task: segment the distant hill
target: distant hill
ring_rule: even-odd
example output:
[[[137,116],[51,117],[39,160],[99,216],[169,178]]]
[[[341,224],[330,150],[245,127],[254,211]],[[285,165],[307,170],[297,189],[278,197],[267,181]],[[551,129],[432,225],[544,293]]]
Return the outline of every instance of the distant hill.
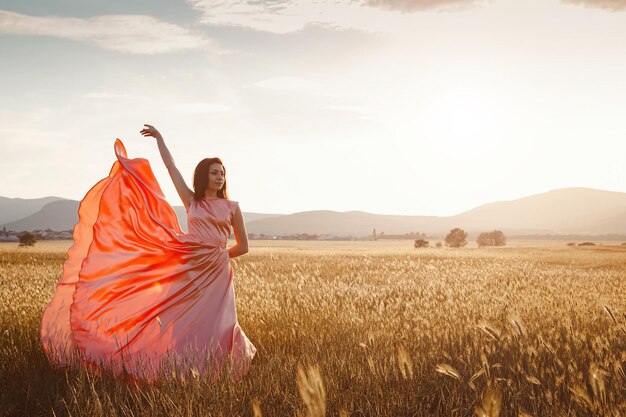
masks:
[[[413,232],[433,233],[440,230],[439,226],[445,218],[430,216],[409,216],[373,214],[359,211],[339,212],[324,210],[320,211],[309,211],[296,213],[279,217],[272,217],[249,222],[246,226],[248,233],[283,235],[299,233],[318,234],[329,234],[343,236],[364,236],[372,234],[373,228],[377,228],[377,233],[394,234],[401,234]]]
[[[79,202],[74,200],[58,200],[46,204],[38,211],[19,220],[1,225],[8,230],[20,231],[25,230],[42,230],[49,229],[57,231],[69,230],[73,229],[74,224],[78,221],[78,217],[77,213]]]
[[[0,225],[18,220],[35,213],[42,209],[47,203],[65,199],[58,197],[53,197],[55,196],[33,199],[14,198],[2,197],[0,195]]]
[[[483,205],[453,217],[455,224],[472,229],[494,228],[511,231],[516,230],[525,230],[529,232],[533,229],[537,232],[571,234],[583,234],[626,233],[626,193],[608,191],[585,188],[566,188],[509,201],[503,201]]]
[[[626,235],[626,193],[615,192],[583,188],[560,189],[515,200],[490,203],[451,217],[378,215],[360,212],[313,211],[296,213],[277,218],[268,218],[251,222],[246,226],[249,232],[281,235],[298,233],[364,236],[371,234],[374,227],[378,234],[402,234],[415,231],[437,236],[442,236],[454,227],[460,227],[473,235],[486,231],[498,229],[509,235],[554,234],[587,234],[591,235],[610,234]]]
[[[280,236],[300,233],[358,237],[371,235],[374,227],[379,234],[393,235],[419,232],[434,236],[442,236],[455,227],[461,227],[472,235],[496,229],[502,230],[507,236],[551,234],[560,235],[603,235],[607,234],[626,235],[626,193],[606,191],[586,188],[568,188],[555,190],[514,200],[489,203],[451,217],[421,216],[380,215],[360,211],[338,212],[325,210],[300,212],[287,215],[256,213],[244,213],[247,231],[251,233]],[[72,229],[77,220],[78,201],[61,199],[42,205],[39,210],[19,220],[0,225],[15,231],[40,229],[65,230]],[[186,231],[186,218],[183,206],[174,206],[182,229]],[[39,205],[44,199],[37,199]]]
[[[52,202],[44,203],[35,211],[28,209],[29,214],[17,220],[8,222],[0,225],[8,230],[20,231],[25,230],[42,230],[49,229],[57,231],[68,230],[72,230],[78,219],[78,213],[79,201],[66,199],[62,199],[57,197],[48,197],[34,200],[12,199],[7,200],[38,201],[38,202],[50,200]],[[172,206],[175,212],[182,230],[187,232],[187,222],[185,210],[183,206]],[[269,217],[274,217],[283,216],[279,214],[253,213],[243,212],[246,223],[252,221]],[[29,206],[23,204],[24,207],[36,207],[35,203]],[[6,197],[0,197],[0,204],[5,198]]]

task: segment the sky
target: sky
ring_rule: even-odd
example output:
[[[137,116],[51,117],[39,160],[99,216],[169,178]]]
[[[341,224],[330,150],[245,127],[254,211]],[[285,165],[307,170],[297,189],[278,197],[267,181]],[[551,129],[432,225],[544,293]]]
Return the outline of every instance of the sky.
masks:
[[[310,210],[362,211],[384,214],[451,216],[489,202],[514,199],[567,187],[585,187],[626,192],[626,0],[176,0],[70,0],[17,2],[0,0],[0,196],[32,198],[55,196],[80,200],[97,181],[106,177],[115,160],[114,139],[121,138],[130,156],[148,159],[169,203],[182,206],[153,139],[139,135],[144,123],[152,124],[162,133],[178,167],[191,188],[194,167],[202,158],[216,156],[224,160],[230,197],[246,212],[287,213]]]

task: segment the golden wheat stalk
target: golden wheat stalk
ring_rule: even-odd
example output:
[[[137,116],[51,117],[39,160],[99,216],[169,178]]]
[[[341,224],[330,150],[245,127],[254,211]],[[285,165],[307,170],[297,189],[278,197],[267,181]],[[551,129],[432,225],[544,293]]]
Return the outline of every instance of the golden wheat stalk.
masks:
[[[592,400],[585,388],[580,384],[577,383],[569,388],[570,392],[572,393],[575,400],[581,404],[586,406],[589,410],[589,411],[593,412],[595,408]]]
[[[497,341],[500,342],[501,339],[500,332],[494,329],[487,324],[484,323],[477,326],[486,333],[492,338]]]
[[[512,324],[515,330],[519,336],[526,336],[526,330],[522,323],[521,319],[516,315],[511,315],[509,318],[510,323]]]
[[[399,345],[397,349],[397,361],[398,367],[402,375],[405,380],[413,378],[413,362],[410,356],[403,346]]]
[[[606,305],[603,305],[604,310],[605,310],[614,323],[617,324],[617,321],[614,314],[608,305],[604,304]]]
[[[318,365],[309,366],[306,373],[302,367],[303,366],[298,365],[296,381],[299,392],[307,408],[307,417],[323,417],[326,413],[326,394]]]
[[[462,383],[462,379],[461,375],[455,368],[448,364],[442,363],[436,365],[436,367],[435,371],[442,374],[453,378]]]
[[[500,391],[495,387],[491,384],[489,384],[486,389],[483,395],[483,400],[481,406],[476,407],[475,412],[478,417],[499,417],[501,409],[502,401],[502,395]]]
[[[262,417],[262,412],[259,401],[257,399],[253,399],[252,401],[252,405],[253,417]]]
[[[606,402],[606,395],[604,375],[606,372],[602,369],[595,363],[591,363],[589,370],[589,385],[591,386],[595,401],[600,403],[604,405]]]

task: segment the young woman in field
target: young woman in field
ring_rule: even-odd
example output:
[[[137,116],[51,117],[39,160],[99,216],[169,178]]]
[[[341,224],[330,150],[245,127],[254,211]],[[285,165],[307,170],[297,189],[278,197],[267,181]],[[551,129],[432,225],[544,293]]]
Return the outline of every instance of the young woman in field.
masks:
[[[147,160],[139,158],[128,160],[123,143],[117,138],[114,149],[117,159],[108,176],[89,190],[79,205],[79,220],[74,229],[74,244],[69,250],[55,295],[43,315],[41,334],[43,345],[51,361],[61,366],[82,362],[151,381],[163,375],[179,375],[198,374],[215,376],[227,367],[236,379],[245,374],[257,350],[237,323],[232,272],[229,259],[248,252],[248,242],[242,213],[237,202],[228,199],[225,167],[217,157],[201,160],[194,172],[193,191],[187,186],[159,132],[150,124],[140,131],[143,136],[155,138],[161,155],[186,210],[189,228],[187,235],[181,230],[175,213],[164,197]],[[232,226],[237,244],[226,248]]]

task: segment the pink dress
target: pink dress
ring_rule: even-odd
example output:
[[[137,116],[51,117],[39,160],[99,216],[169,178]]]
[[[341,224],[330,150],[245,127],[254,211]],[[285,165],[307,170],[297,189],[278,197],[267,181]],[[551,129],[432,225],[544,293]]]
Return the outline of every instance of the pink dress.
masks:
[[[228,363],[235,379],[247,373],[256,349],[239,326],[236,313],[233,274],[226,245],[231,231],[231,222],[238,203],[220,198],[208,198],[192,202],[187,212],[189,231],[186,235],[180,228],[175,213],[164,197],[147,160],[139,158],[128,159],[122,142],[118,138],[114,146],[117,159],[108,176],[89,190],[79,205],[79,221],[73,229],[74,244],[69,250],[54,297],[43,314],[41,332],[42,343],[50,361],[60,366],[87,364],[151,381],[162,375],[185,375],[192,374],[216,376]]]

